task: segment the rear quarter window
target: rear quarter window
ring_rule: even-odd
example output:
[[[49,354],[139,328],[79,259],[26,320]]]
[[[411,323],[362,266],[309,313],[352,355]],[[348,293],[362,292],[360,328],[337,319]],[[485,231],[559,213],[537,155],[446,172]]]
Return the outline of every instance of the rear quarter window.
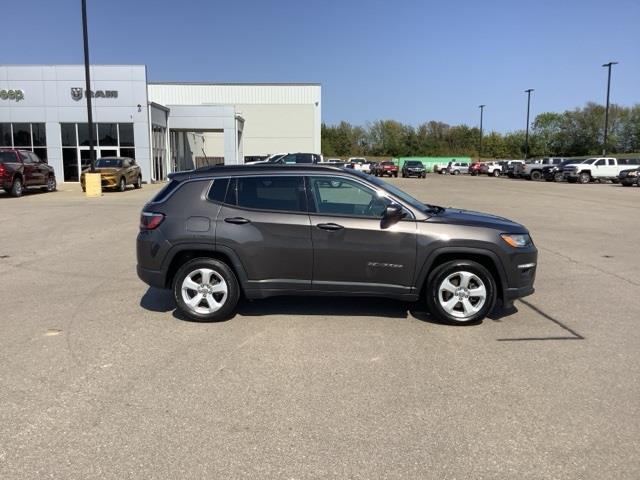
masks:
[[[14,152],[8,151],[0,151],[0,164],[5,163],[9,163],[16,162],[18,161],[16,156]]]
[[[223,179],[215,179],[208,192],[207,197],[209,200],[220,203],[224,203],[227,194],[227,190],[229,183],[228,177]]]
[[[176,180],[171,180],[168,184],[163,187],[153,198],[150,203],[159,203],[163,202],[177,189],[180,184],[180,182]]]

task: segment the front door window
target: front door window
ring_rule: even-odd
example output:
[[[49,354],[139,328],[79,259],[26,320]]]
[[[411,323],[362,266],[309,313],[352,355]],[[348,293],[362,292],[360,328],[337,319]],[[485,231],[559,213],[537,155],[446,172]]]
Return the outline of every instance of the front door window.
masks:
[[[357,182],[344,178],[323,176],[310,178],[310,186],[315,204],[315,211],[320,214],[335,215],[341,215],[361,217],[381,218],[386,208],[391,202],[387,197],[379,195],[375,190],[366,187]]]

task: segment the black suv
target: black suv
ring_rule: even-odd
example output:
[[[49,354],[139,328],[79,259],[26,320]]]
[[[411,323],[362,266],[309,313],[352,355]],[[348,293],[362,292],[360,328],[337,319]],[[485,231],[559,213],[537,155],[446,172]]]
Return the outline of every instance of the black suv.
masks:
[[[402,177],[407,177],[416,176],[419,178],[426,178],[426,169],[421,161],[405,161],[403,165],[401,173]]]
[[[470,323],[482,319],[493,309],[497,299],[509,305],[514,299],[532,294],[538,253],[525,227],[504,218],[468,211],[425,204],[382,180],[356,171],[332,167],[293,165],[289,166],[247,165],[205,168],[171,175],[171,181],[143,208],[137,244],[138,276],[152,287],[172,289],[179,310],[192,319],[200,321],[220,320],[232,315],[241,294],[250,300],[279,295],[322,295],[381,296],[412,301],[423,301],[437,320],[453,323]]]

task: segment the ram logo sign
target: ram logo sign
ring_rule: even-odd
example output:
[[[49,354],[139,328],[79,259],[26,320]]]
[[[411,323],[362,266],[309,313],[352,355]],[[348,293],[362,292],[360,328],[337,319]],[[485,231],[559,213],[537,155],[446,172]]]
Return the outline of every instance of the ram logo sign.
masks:
[[[95,90],[97,91],[86,90],[76,87],[71,87],[71,95],[72,99],[78,101],[87,96],[87,95],[92,98],[118,98],[118,90]]]

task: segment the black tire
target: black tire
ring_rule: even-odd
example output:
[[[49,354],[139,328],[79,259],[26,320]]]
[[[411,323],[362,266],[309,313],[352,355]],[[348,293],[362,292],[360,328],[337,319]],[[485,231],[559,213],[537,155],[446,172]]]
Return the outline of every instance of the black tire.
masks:
[[[591,180],[591,176],[590,174],[586,172],[582,172],[581,174],[580,172],[578,179],[580,184],[588,184]]]
[[[134,184],[134,188],[137,189],[141,189],[142,187],[142,177],[140,176],[138,176],[135,183]]]
[[[454,175],[459,175],[460,173],[460,171],[459,170],[455,170],[451,173]]]
[[[449,324],[464,325],[472,324],[480,321],[486,317],[493,309],[495,305],[497,297],[497,289],[495,280],[490,272],[482,265],[476,262],[469,260],[454,260],[445,263],[434,269],[428,277],[425,292],[426,301],[428,309],[432,316],[438,321]],[[440,302],[439,296],[440,294],[439,290],[441,285],[447,277],[455,274],[457,272],[468,272],[473,274],[484,284],[486,295],[484,302],[478,311],[467,316],[461,317],[451,314],[444,309]],[[460,301],[453,308],[459,307],[462,308]],[[455,295],[451,294],[450,299],[454,299]]]
[[[494,169],[496,170],[493,170],[492,175],[495,177],[499,177],[500,175],[500,171],[498,169]]]
[[[23,195],[24,189],[22,181],[23,180],[19,177],[15,177],[10,190],[10,195],[14,197],[19,197]]]
[[[398,173],[395,173],[394,176],[396,178],[398,178]]]
[[[179,311],[191,320],[199,322],[212,322],[224,320],[228,318],[234,314],[240,295],[240,288],[235,274],[227,264],[221,261],[204,257],[191,260],[184,264],[177,272],[173,280],[173,288],[174,298],[178,307]],[[204,268],[212,270],[222,277],[226,283],[227,291],[226,297],[222,306],[214,312],[205,314],[196,312],[186,304],[182,292],[182,286],[185,279],[188,275],[199,269]]]
[[[57,190],[57,183],[55,177],[56,176],[50,175],[47,180],[47,183],[45,187],[43,187],[46,192],[53,192]]]
[[[554,174],[553,181],[558,182],[562,182],[564,178],[563,174],[559,172],[558,172]]]
[[[530,178],[531,180],[536,181],[540,181],[542,178],[542,174],[540,171],[536,170],[532,172],[531,171]]]
[[[118,184],[117,190],[120,192],[124,192],[126,188],[126,181],[124,177],[121,177]]]

